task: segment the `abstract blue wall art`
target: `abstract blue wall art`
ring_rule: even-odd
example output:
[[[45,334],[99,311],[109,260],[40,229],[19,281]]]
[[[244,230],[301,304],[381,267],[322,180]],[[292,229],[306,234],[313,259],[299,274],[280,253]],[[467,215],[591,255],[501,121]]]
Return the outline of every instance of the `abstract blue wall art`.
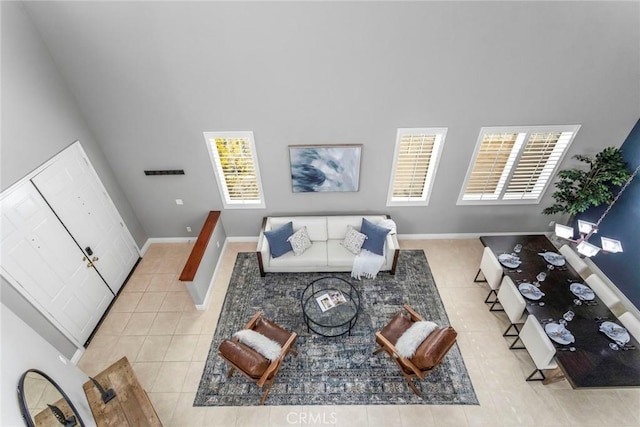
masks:
[[[359,190],[359,176],[362,145],[328,145],[324,146],[314,145],[289,146],[293,192],[354,192]]]

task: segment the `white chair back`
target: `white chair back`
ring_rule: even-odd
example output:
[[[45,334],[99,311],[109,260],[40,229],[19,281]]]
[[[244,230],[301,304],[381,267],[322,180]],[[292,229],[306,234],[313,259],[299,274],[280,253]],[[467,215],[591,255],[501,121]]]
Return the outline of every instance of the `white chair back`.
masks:
[[[481,261],[480,268],[489,286],[492,290],[496,290],[499,288],[500,284],[503,274],[503,270],[501,265],[497,258],[494,254],[489,247],[485,247]]]
[[[622,302],[609,286],[595,273],[585,279],[586,283],[615,315],[625,312],[622,306]]]
[[[519,335],[520,339],[526,348],[538,369],[555,369],[557,365],[553,358],[556,352],[556,350],[550,339],[546,334],[543,328],[538,321],[533,315],[529,315]]]
[[[628,331],[636,340],[640,341],[640,320],[634,315],[630,312],[625,312],[618,318],[623,325]]]
[[[583,278],[585,278],[592,274],[592,273],[587,264],[582,258],[580,258],[579,254],[575,251],[569,246],[565,244],[559,250],[560,254],[564,256],[566,260],[579,275]]]
[[[498,293],[498,299],[508,317],[512,324],[522,323],[524,320],[524,312],[526,308],[526,303],[523,297],[518,290],[510,277],[504,275]]]

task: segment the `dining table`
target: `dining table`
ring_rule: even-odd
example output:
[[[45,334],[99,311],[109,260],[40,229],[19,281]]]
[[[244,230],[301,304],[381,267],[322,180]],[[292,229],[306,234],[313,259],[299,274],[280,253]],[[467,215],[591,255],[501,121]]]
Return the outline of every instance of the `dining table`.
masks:
[[[556,246],[544,235],[500,235],[480,237],[481,242],[497,256],[509,254],[519,257],[519,265],[509,264],[509,268],[503,265],[504,274],[512,279],[516,287],[526,283],[537,285],[544,295],[533,299],[525,291],[526,312],[536,317],[543,327],[550,323],[560,324],[566,322],[565,328],[573,335],[575,341],[563,344],[550,340],[556,347],[555,358],[564,376],[573,388],[601,388],[640,387],[640,343],[632,335],[626,343],[617,343],[601,330],[603,323],[609,328],[613,322],[621,327],[621,323],[597,295],[589,295],[589,299],[582,299],[570,289],[573,283],[585,285],[583,280],[571,266],[559,257]],[[542,272],[547,274],[542,282],[535,278]],[[558,266],[551,264],[547,259],[553,259]],[[555,255],[544,257],[544,253],[551,253]]]

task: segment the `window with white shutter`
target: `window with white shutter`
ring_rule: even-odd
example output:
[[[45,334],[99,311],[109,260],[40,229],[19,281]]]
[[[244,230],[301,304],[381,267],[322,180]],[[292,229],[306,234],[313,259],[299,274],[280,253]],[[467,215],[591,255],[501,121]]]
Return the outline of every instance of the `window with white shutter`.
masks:
[[[253,132],[204,132],[204,136],[211,158],[225,209],[242,208],[265,208],[254,140]]]
[[[420,206],[427,205],[447,130],[446,128],[400,128],[397,132],[395,151],[387,202],[387,206]]]
[[[474,160],[470,166],[457,204],[516,203],[539,203],[557,168],[580,127],[580,125],[570,126],[504,127],[490,128],[482,128],[475,151]]]

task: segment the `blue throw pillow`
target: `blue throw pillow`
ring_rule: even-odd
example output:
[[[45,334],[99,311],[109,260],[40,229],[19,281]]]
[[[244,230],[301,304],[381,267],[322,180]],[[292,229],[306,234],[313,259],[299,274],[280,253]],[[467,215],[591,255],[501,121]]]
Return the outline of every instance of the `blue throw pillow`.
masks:
[[[360,232],[366,235],[367,239],[363,242],[362,248],[379,255],[384,255],[384,245],[387,234],[392,230],[378,226],[363,218]]]
[[[278,228],[263,232],[269,243],[271,255],[275,258],[285,254],[286,253],[293,250],[291,244],[286,240],[294,233],[292,223],[291,221]]]

